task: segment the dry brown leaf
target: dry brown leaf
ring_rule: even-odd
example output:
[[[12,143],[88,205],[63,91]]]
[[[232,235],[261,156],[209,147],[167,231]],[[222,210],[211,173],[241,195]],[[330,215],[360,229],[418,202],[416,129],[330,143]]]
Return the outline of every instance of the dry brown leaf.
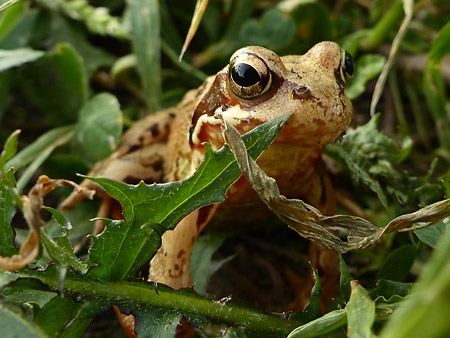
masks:
[[[291,228],[304,237],[324,247],[343,253],[353,250],[365,248],[375,244],[385,232],[390,232],[403,230],[408,231],[415,230],[419,227],[424,227],[450,216],[450,199],[438,202],[412,213],[400,216],[396,218],[383,228],[378,228],[367,220],[357,216],[345,215],[324,216],[318,209],[300,200],[287,198],[280,194],[276,181],[264,173],[249,155],[238,131],[224,120],[223,136],[233,153],[242,172],[266,205]],[[347,234],[347,240],[343,240],[333,232],[340,231]],[[417,223],[421,224],[417,227],[410,227]]]
[[[208,0],[197,0],[196,5],[189,29],[179,57],[179,61],[181,61],[187,49],[197,30],[202,18],[208,4]]]
[[[44,175],[39,177],[36,183],[30,191],[28,195],[22,195],[23,211],[24,217],[30,229],[28,237],[21,247],[18,254],[8,257],[4,257],[0,256],[0,268],[6,270],[12,270],[19,269],[34,261],[39,254],[40,244],[40,229],[42,224],[42,220],[40,215],[40,211],[43,204],[43,197],[58,186],[69,186],[73,187],[92,199],[95,192],[86,188],[82,187],[71,181],[62,179],[51,179]]]

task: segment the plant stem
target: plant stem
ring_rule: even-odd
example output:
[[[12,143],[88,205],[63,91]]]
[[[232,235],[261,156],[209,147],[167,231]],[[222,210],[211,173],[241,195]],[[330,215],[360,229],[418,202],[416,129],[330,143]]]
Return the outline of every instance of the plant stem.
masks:
[[[64,283],[64,292],[80,296],[94,297],[100,299],[106,299],[114,303],[132,302],[136,304],[158,307],[179,311],[184,314],[200,315],[210,319],[245,327],[246,330],[264,332],[272,332],[286,335],[303,322],[262,312],[244,305],[234,303],[228,300],[214,301],[199,295],[190,290],[173,290],[163,285],[158,286],[152,283],[140,282],[120,282],[96,281],[86,277],[75,278],[68,276]],[[46,276],[40,273],[30,272],[32,273],[20,273],[20,277],[26,278],[35,277],[55,290],[59,287],[57,278],[53,276]]]
[[[369,32],[365,38],[361,40],[360,47],[365,51],[374,49],[380,45],[385,39],[388,33],[392,31],[392,27],[399,24],[404,14],[403,11],[403,0],[396,0],[385,14]]]

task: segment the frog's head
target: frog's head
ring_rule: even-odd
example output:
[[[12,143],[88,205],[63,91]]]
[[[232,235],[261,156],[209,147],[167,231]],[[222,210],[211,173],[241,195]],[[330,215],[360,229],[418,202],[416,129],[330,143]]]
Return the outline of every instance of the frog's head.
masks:
[[[306,54],[299,56],[293,55],[280,57],[273,52],[264,48],[253,46],[240,49],[232,55],[229,65],[215,77],[209,90],[201,100],[193,119],[194,124],[200,115],[206,114],[211,118],[219,112],[242,133],[272,119],[289,113],[293,114],[283,128],[275,142],[307,147],[323,146],[331,142],[344,133],[351,120],[353,108],[344,90],[354,73],[353,62],[349,54],[333,42],[321,42],[312,47]],[[208,118],[204,115],[205,123]]]

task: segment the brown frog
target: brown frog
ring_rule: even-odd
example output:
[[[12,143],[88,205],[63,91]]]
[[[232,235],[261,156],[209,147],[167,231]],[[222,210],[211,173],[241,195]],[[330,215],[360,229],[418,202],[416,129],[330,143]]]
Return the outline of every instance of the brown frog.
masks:
[[[257,162],[267,174],[277,180],[281,193],[291,198],[300,198],[317,207],[325,214],[335,213],[335,204],[326,176],[320,168],[321,148],[343,135],[352,117],[352,104],[343,91],[354,72],[352,58],[334,42],[321,42],[310,49],[305,55],[280,57],[271,51],[261,47],[245,47],[234,53],[228,66],[215,75],[208,78],[200,88],[187,93],[182,101],[176,108],[168,109],[139,121],[125,133],[116,151],[107,159],[97,164],[89,175],[111,178],[129,183],[137,183],[142,180],[148,183],[177,181],[190,176],[200,164],[205,154],[204,142],[209,142],[213,150],[221,148],[224,142],[221,134],[219,113],[242,134],[271,119],[289,113],[293,113],[273,143],[263,154]],[[190,273],[190,259],[192,247],[197,236],[214,215],[223,221],[237,215],[242,218],[238,211],[245,208],[246,217],[250,217],[249,206],[254,210],[265,207],[242,176],[228,191],[228,200],[222,204],[203,207],[184,218],[173,231],[168,231],[163,235],[162,246],[151,262],[150,280],[163,283],[175,288],[188,287],[192,285]],[[311,259],[316,266],[335,271],[337,265],[336,254],[313,246],[311,250]],[[63,208],[69,208],[83,197],[75,192],[63,203]],[[84,185],[93,186],[87,180]],[[98,189],[101,196],[106,196]]]

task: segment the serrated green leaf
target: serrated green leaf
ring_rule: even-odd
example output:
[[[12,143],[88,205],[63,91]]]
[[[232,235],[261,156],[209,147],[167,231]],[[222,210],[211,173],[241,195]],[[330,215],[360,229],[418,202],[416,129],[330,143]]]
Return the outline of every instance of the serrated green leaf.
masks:
[[[91,262],[98,265],[93,267],[89,272],[90,275],[103,279],[120,280],[135,274],[140,267],[149,259],[152,257],[161,244],[160,235],[150,228],[145,229],[141,229],[142,222],[131,222],[128,224],[122,221],[109,221],[105,220],[105,230],[99,235],[95,237],[91,248],[89,257]]]
[[[67,232],[67,230],[71,230],[72,228],[72,226],[70,222],[60,211],[50,207],[44,206],[41,208],[52,214],[52,215],[57,222],[64,231],[64,234],[68,233]]]
[[[317,337],[326,334],[335,330],[345,325],[347,321],[347,311],[344,309],[340,310],[337,310],[330,312],[319,318],[301,326],[295,329],[289,334],[287,338],[308,338]]]
[[[118,280],[123,279],[134,274],[144,262],[151,258],[160,244],[159,237],[164,231],[173,227],[185,216],[199,207],[225,200],[225,193],[229,186],[239,178],[240,171],[230,150],[226,146],[214,153],[206,145],[206,152],[204,160],[194,175],[185,180],[171,183],[147,185],[143,183],[133,186],[103,178],[91,178],[91,180],[99,184],[113,197],[118,200],[122,207],[125,221],[113,221],[106,225],[106,229],[94,242],[90,252],[92,261],[100,266],[92,269],[90,273],[100,278]],[[269,122],[254,129],[243,136],[251,156],[257,158],[269,145],[278,133],[281,127],[289,116],[287,115]]]
[[[379,75],[386,61],[386,57],[382,55],[376,54],[366,54],[357,60],[355,68],[355,75],[349,85],[346,89],[345,92],[350,99],[354,99],[360,95],[365,91],[365,86],[368,81]]]
[[[69,220],[58,210],[48,207],[42,207],[52,214],[54,218],[61,228],[61,236],[53,239],[44,231],[41,231],[41,239],[42,243],[55,264],[57,265],[61,282],[60,289],[62,292],[64,279],[67,271],[67,267],[71,267],[76,271],[83,274],[87,272],[88,267],[80,261],[73,251],[73,249],[68,237],[68,232],[72,227]]]
[[[24,317],[23,313],[1,303],[0,304],[0,326],[2,329],[2,336],[7,337],[20,337],[41,338],[48,337],[36,324],[30,321]]]
[[[349,338],[371,338],[375,336],[372,331],[372,327],[375,319],[375,303],[371,300],[367,291],[355,281],[351,282],[352,288],[350,299],[346,306],[348,323],[347,325]]]
[[[0,72],[4,71],[11,68],[20,66],[25,63],[32,62],[42,57],[46,52],[33,50],[29,48],[19,48],[21,49],[7,50],[0,50]]]
[[[331,155],[344,161],[355,179],[363,183],[376,193],[382,204],[387,208],[387,197],[381,185],[380,180],[384,178],[393,182],[398,189],[398,183],[406,180],[405,176],[394,169],[392,164],[402,161],[407,155],[411,148],[411,144],[407,143],[404,148],[399,148],[394,141],[385,135],[378,131],[377,126],[381,115],[377,114],[368,123],[355,129],[349,129],[341,144],[330,144],[325,149],[326,153]]]
[[[122,114],[119,103],[114,95],[106,93],[95,95],[82,109],[78,125],[77,125],[75,138],[86,157],[92,160],[99,160],[106,157],[116,148],[122,132]]]
[[[401,282],[406,278],[414,262],[417,255],[417,249],[415,245],[409,244],[396,249],[388,255],[382,264],[379,271],[377,275],[377,279],[384,279]]]
[[[74,255],[72,247],[67,237],[61,237],[57,239],[53,240],[43,231],[41,233],[41,239],[42,243],[46,249],[50,256],[56,264],[64,269],[67,267],[72,267],[76,271],[83,273],[87,273],[87,267]]]

